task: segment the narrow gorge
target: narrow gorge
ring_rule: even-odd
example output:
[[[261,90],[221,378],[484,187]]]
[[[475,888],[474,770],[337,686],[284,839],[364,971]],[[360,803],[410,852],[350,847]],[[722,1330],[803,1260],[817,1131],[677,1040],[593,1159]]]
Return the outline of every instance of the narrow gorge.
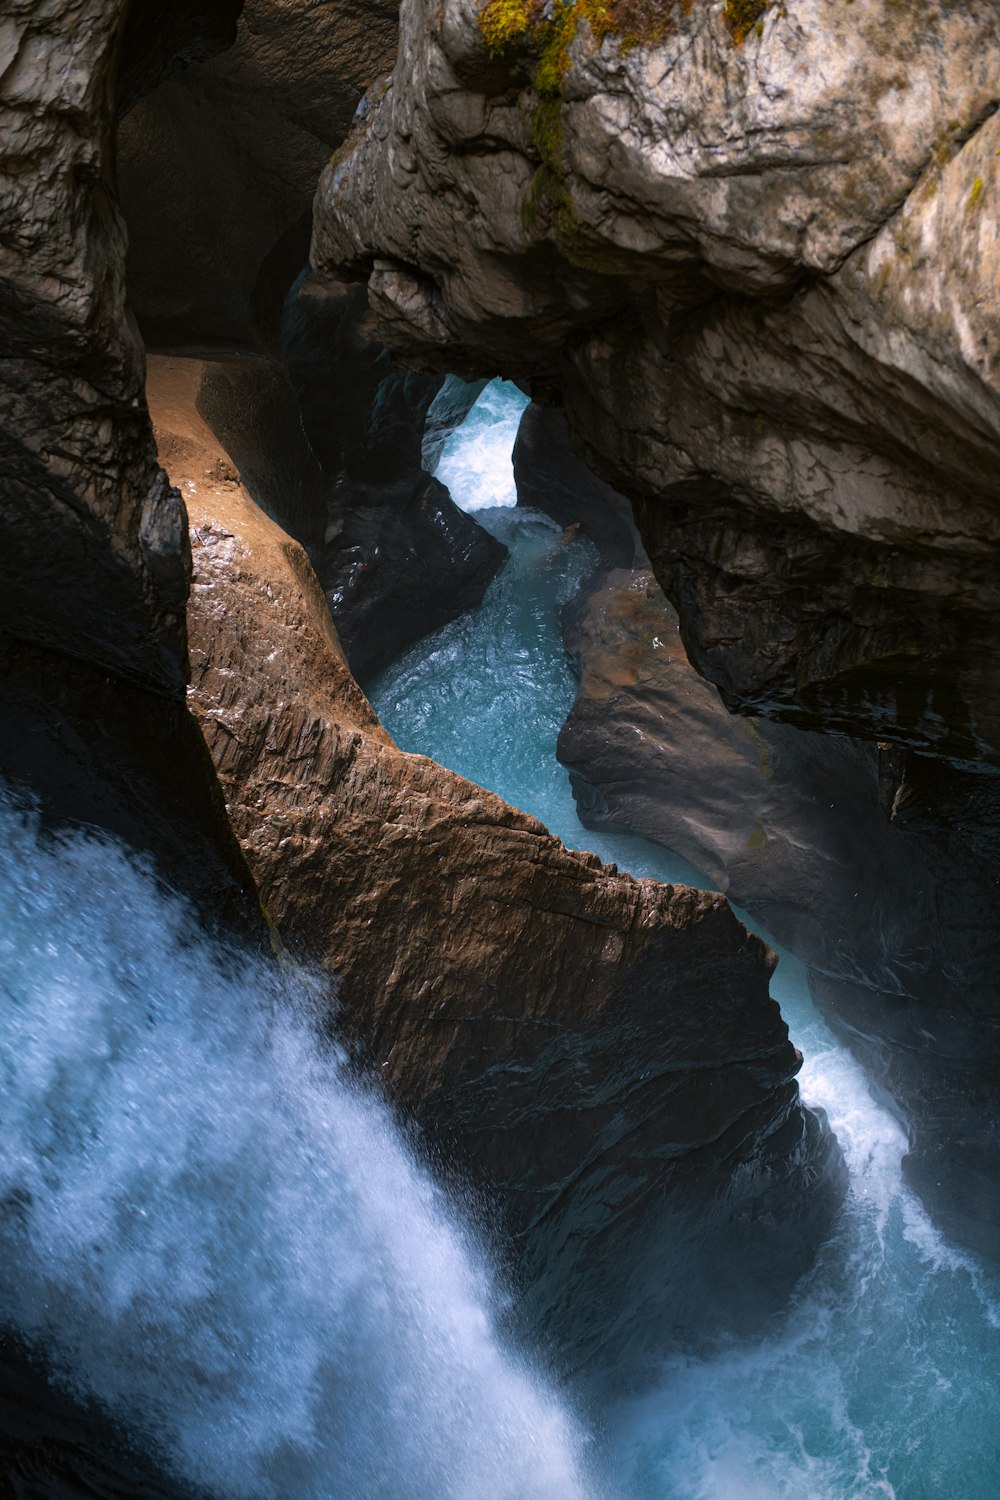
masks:
[[[1000,991],[1000,812],[996,675],[1000,14],[992,0],[651,0],[442,0],[9,0],[0,6],[0,948],[0,1493],[16,1500],[310,1500],[992,1500],[1000,1486]]]

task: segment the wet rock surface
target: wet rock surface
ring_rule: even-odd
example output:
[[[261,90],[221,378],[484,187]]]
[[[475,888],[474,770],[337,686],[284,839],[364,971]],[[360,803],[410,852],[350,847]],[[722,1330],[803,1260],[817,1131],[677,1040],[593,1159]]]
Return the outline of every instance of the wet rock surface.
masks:
[[[591,472],[572,448],[563,412],[531,403],[524,410],[518,429],[512,457],[518,503],[545,512],[564,528],[577,527],[594,543],[603,568],[630,568],[646,560],[628,501]]]
[[[716,896],[634,879],[560,845],[538,822],[423,757],[403,754],[393,745],[348,671],[318,583],[301,548],[258,511],[235,480],[216,481],[203,432],[174,433],[171,470],[188,494],[196,569],[190,614],[193,672],[191,699],[226,791],[228,809],[270,914],[292,948],[339,977],[339,1026],[351,1035],[393,1099],[421,1126],[424,1144],[496,1207],[520,1291],[519,1315],[543,1337],[557,1363],[613,1382],[630,1374],[666,1339],[701,1340],[719,1326],[752,1327],[804,1269],[829,1222],[839,1193],[839,1154],[822,1122],[801,1107],[794,1079],[800,1060],[766,988],[771,959]],[[664,1268],[663,1233],[675,1249]]]
[[[23,0],[5,13],[0,70],[0,133],[4,169],[0,221],[5,226],[0,249],[0,516],[1,628],[20,640],[82,658],[155,691],[181,698],[184,684],[184,607],[190,561],[183,505],[157,466],[142,395],[142,350],[125,310],[123,225],[113,197],[111,132],[122,5],[38,4]]]
[[[191,557],[183,501],[158,465],[143,393],[143,353],[124,304],[124,230],[113,196],[111,127],[118,80],[120,7],[23,4],[5,20],[0,116],[5,162],[2,213],[11,230],[0,246],[0,323],[5,341],[0,367],[0,663],[6,706],[0,738],[0,765],[7,777],[39,799],[50,822],[95,823],[144,850],[160,849],[166,874],[219,918],[250,920],[256,905],[246,868],[228,828],[215,779],[185,707],[186,653],[185,606]],[[232,7],[204,7],[201,33],[190,15],[182,28],[186,46],[213,44]],[[164,66],[162,47],[150,67]]]
[[[0,769],[6,782],[39,806],[48,830],[84,824],[109,832],[158,862],[159,873],[196,901],[202,919],[259,942],[264,935],[252,879],[230,828],[213,768],[184,699],[187,666],[185,609],[190,569],[187,519],[181,499],[158,465],[143,393],[143,352],[124,300],[125,231],[115,198],[112,131],[116,105],[136,98],[176,62],[223,46],[238,9],[231,0],[173,7],[170,17],[149,5],[13,1],[0,18],[0,664]],[[0,1459],[7,1493],[28,1497],[174,1493],[101,1415],[60,1394],[5,1336],[0,1341]]]
[[[815,0],[766,6],[756,27],[734,31],[721,4],[696,3],[618,28],[603,11],[563,29],[523,8],[408,0],[401,13],[407,67],[371,97],[366,123],[320,184],[313,255],[318,270],[366,278],[382,338],[420,366],[476,374],[500,368],[563,394],[572,439],[602,475],[637,503],[637,519],[658,576],[679,611],[691,661],[720,688],[727,705],[807,727],[887,740],[957,760],[1000,763],[1000,699],[987,663],[997,650],[995,465],[1000,426],[996,357],[998,16],[991,3],[921,7],[866,0],[835,10]]]
[[[1000,1031],[995,956],[1000,903],[995,860],[995,778],[962,776],[931,760],[884,750],[860,742],[733,716],[688,661],[676,617],[649,570],[611,572],[566,618],[566,645],[581,674],[579,692],[559,741],[559,757],[569,768],[580,816],[586,826],[642,834],[683,855],[808,966],[813,995],[830,1024],[865,1064],[870,1080],[910,1128],[908,1175],[950,1237],[989,1255],[1000,1254],[1000,1219],[997,1211]]]
[[[983,1210],[995,1182],[996,898],[990,835],[995,778],[1000,759],[996,472],[1000,438],[1000,380],[997,367],[998,13],[992,4],[909,6],[866,0],[839,9],[804,0],[763,7],[753,28],[727,26],[727,7],[698,2],[646,15],[580,7],[563,26],[529,8],[406,0],[400,21],[409,65],[371,95],[368,117],[319,186],[312,258],[320,274],[364,278],[382,338],[419,368],[515,374],[543,400],[563,402],[570,439],[600,477],[629,498],[656,577],[677,610],[685,657],[722,695],[625,680],[645,666],[607,654],[605,687],[575,715],[595,783],[623,818],[716,871],[811,956],[817,994],[912,1127],[911,1175],[960,1239],[995,1250]],[[718,782],[696,786],[679,740],[668,746],[676,799],[662,795],[650,770],[628,777],[629,715],[652,738],[655,713],[678,712]],[[920,822],[884,827],[874,801],[876,745],[884,742],[932,787]],[[871,748],[788,739],[779,724],[869,741]],[[804,908],[823,910],[846,939],[838,953]],[[755,732],[722,718],[722,707],[757,716]],[[762,767],[788,767],[781,800]],[[837,791],[829,818],[818,815],[831,778]],[[869,904],[851,931],[852,902]],[[582,768],[581,740],[565,752]]]
[[[450,399],[434,405],[444,383],[440,376],[424,376],[396,366],[377,336],[363,288],[322,285],[307,277],[291,300],[285,323],[285,353],[304,428],[326,482],[323,542],[313,554],[334,622],[353,672],[362,679],[377,672],[410,644],[478,604],[506,554],[507,549],[453,503],[446,487],[426,470],[425,439],[433,452],[465,417],[481,387],[452,384]]]

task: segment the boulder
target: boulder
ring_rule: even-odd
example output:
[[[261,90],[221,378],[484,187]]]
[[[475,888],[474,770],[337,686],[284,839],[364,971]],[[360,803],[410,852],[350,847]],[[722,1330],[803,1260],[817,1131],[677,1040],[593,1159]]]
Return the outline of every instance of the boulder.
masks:
[[[560,1365],[602,1384],[622,1381],[671,1340],[701,1341],[721,1327],[748,1328],[782,1302],[828,1227],[839,1193],[839,1154],[823,1122],[802,1107],[794,1078],[800,1062],[766,986],[773,959],[716,895],[634,879],[561,845],[537,821],[427,759],[397,750],[352,678],[306,555],[219,466],[225,456],[193,411],[165,413],[151,392],[161,452],[187,496],[196,569],[191,603],[192,703],[225,788],[229,813],[267,906],[289,947],[338,977],[339,1009],[329,1020],[354,1046],[436,1155],[493,1215],[519,1295],[515,1314]]]

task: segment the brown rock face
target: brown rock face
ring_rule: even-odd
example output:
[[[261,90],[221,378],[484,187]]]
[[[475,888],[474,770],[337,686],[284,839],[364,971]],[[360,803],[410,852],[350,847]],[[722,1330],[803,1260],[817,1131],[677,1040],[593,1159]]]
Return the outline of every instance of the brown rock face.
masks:
[[[794,1075],[800,1062],[766,986],[771,959],[716,896],[634,879],[563,847],[538,822],[428,760],[396,749],[348,673],[320,588],[301,549],[256,509],[234,479],[219,479],[220,451],[189,405],[198,374],[179,363],[153,369],[167,389],[150,392],[162,455],[188,496],[196,567],[190,612],[193,673],[191,699],[225,788],[231,817],[271,915],[292,947],[338,975],[342,1026],[360,1042],[389,1092],[462,1175],[498,1205],[521,1289],[520,1312],[561,1362],[613,1380],[671,1336],[703,1334],[713,1315],[732,1326],[749,1326],[806,1264],[835,1199],[836,1151],[820,1123],[800,1106]]]

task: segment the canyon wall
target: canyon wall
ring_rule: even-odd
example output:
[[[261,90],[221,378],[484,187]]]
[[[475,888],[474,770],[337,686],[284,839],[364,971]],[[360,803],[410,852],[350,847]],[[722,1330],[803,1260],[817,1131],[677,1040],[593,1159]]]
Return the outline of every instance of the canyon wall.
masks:
[[[304,431],[325,482],[321,540],[310,551],[352,673],[364,681],[411,644],[481,602],[485,589],[506,555],[502,545],[453,503],[446,487],[425,469],[424,439],[439,443],[464,419],[482,386],[452,383],[449,398],[439,401],[445,377],[421,375],[398,366],[377,336],[363,287],[318,282],[309,275],[299,281],[288,299],[283,326],[284,357]]]
[[[292,950],[337,976],[339,1011],[331,1021],[421,1133],[422,1143],[464,1193],[480,1192],[518,1287],[516,1318],[561,1366],[602,1385],[630,1380],[666,1345],[752,1327],[783,1300],[828,1227],[840,1195],[840,1156],[822,1121],[802,1108],[794,1078],[800,1062],[767,987],[771,956],[738,923],[721,897],[635,879],[563,847],[537,821],[427,759],[397,750],[349,674],[321,589],[302,549],[253,506],[196,408],[203,368],[192,360],[152,360],[149,396],[162,457],[188,498],[196,566],[191,602],[192,703],[213,754],[232,819],[268,910]]]
[[[865,0],[835,10],[815,0],[738,7],[716,3],[537,8],[523,3],[405,0],[401,24],[408,65],[371,93],[366,115],[319,185],[312,256],[319,274],[364,279],[382,338],[419,369],[516,376],[544,403],[563,403],[571,441],[602,479],[629,498],[657,580],[676,609],[684,655],[718,692],[711,710],[718,757],[735,752],[754,786],[736,822],[777,801],[758,776],[780,723],[872,745],[829,746],[814,762],[822,784],[839,764],[875,854],[855,888],[871,892],[856,943],[848,940],[819,996],[912,1129],[911,1174],[953,1235],[995,1252],[1000,1110],[991,1084],[1000,1002],[992,967],[1000,718],[995,661],[998,644],[996,461],[1000,445],[1000,381],[997,367],[1000,19],[991,3],[920,6]],[[787,739],[780,758],[808,788],[814,750]],[[854,814],[818,835],[839,864]],[[771,722],[754,733],[726,725],[721,706]],[[647,725],[658,707],[633,698],[611,709]],[[915,868],[926,871],[929,890],[906,910]],[[603,663],[616,688],[636,663],[610,660]],[[784,817],[794,823],[804,804],[789,785]],[[683,824],[677,798],[666,821]]]
[[[907,7],[867,0],[836,10],[816,0],[761,7],[759,26],[735,36],[723,4],[654,7],[644,31],[617,20],[615,8],[557,8],[550,19],[526,4],[406,1],[401,14],[407,66],[371,95],[366,119],[320,183],[313,251],[315,266],[364,278],[386,342],[424,368],[514,374],[561,393],[575,441],[601,472],[634,500],[649,554],[680,614],[690,657],[732,706],[807,727],[842,730],[996,765],[1000,744],[995,675],[987,666],[997,634],[995,460],[1000,421],[996,371],[998,18],[991,3]]]
[[[118,174],[122,208],[129,230],[127,269],[130,302],[148,347],[223,351],[280,349],[280,312],[286,292],[307,261],[311,202],[318,176],[347,133],[363,91],[393,64],[397,34],[397,9],[387,0],[244,0],[231,42],[222,56],[195,60],[144,98],[123,118],[118,133]]]
[[[0,48],[0,123],[4,170],[0,211],[5,229],[0,246],[0,582],[0,665],[6,706],[0,729],[0,766],[7,778],[39,798],[49,820],[97,823],[145,850],[155,842],[165,873],[229,920],[252,924],[256,902],[244,862],[228,828],[214,774],[183,701],[187,669],[185,615],[191,552],[183,503],[157,463],[143,395],[143,350],[125,306],[125,233],[114,195],[113,128],[117,103],[153,83],[175,61],[222,46],[236,23],[233,3],[179,8],[170,32],[174,57],[150,7],[94,3],[41,5],[19,0],[4,20]]]
[[[696,673],[684,648],[677,613],[664,596],[636,537],[630,545],[628,501],[592,476],[569,448],[561,414],[530,405],[524,413],[514,453],[519,502],[530,503],[589,535],[602,556],[602,568],[562,611],[563,639],[579,679],[577,697],[559,737],[558,753],[569,772],[581,821],[589,828],[637,833],[679,853],[806,964],[814,998],[832,1027],[864,1064],[871,1084],[908,1127],[910,1146],[903,1168],[949,1236],[993,1257],[1000,1251],[996,1182],[1000,1176],[996,949],[1000,904],[996,871],[999,782],[987,772],[974,776],[902,750],[728,713],[717,689]]]

